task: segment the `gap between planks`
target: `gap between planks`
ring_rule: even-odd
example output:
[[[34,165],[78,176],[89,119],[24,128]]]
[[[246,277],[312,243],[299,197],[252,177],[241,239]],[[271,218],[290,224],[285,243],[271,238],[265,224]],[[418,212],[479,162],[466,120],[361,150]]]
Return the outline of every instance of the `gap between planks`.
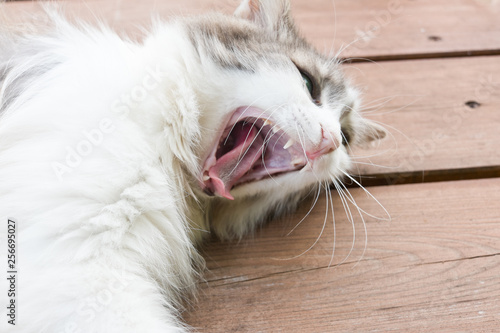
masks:
[[[479,167],[454,169],[428,170],[405,172],[387,173],[358,175],[351,175],[354,179],[364,187],[405,184],[428,183],[447,181],[468,180],[481,179],[496,178],[500,177],[500,166],[490,166],[486,167]],[[350,188],[359,186],[355,182],[345,179],[344,182],[346,186]]]
[[[429,59],[458,58],[463,58],[491,56],[500,55],[500,49],[495,49],[493,50],[482,50],[462,51],[450,52],[428,53],[399,54],[389,55],[381,55],[361,57],[355,57],[339,58],[339,62],[348,64],[355,63],[373,62],[396,61],[418,60]]]

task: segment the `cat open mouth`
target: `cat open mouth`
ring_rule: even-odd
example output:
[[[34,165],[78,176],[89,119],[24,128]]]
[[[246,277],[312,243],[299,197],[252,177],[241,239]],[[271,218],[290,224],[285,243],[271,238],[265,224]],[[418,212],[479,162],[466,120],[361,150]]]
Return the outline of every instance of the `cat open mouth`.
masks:
[[[305,152],[301,145],[291,138],[269,118],[264,116],[261,109],[250,107],[242,107],[237,109],[229,120],[225,128],[204,164],[202,176],[202,187],[205,192],[212,195],[218,195],[230,199],[234,199],[230,193],[231,189],[237,185],[263,179],[287,172],[302,169],[308,162]]]

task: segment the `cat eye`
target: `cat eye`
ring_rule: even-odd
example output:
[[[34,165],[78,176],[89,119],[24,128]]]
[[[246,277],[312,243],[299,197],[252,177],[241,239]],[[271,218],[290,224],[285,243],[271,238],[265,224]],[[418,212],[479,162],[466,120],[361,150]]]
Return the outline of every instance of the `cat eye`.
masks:
[[[295,66],[300,74],[303,80],[305,87],[309,93],[312,100],[316,105],[320,106],[322,105],[319,94],[320,94],[320,89],[318,89],[317,81],[313,80],[315,79],[305,71],[301,69],[302,68],[293,62]]]
[[[305,85],[311,96],[311,97],[313,96],[313,92],[314,88],[313,83],[309,76],[303,72],[301,70],[300,72],[302,77]]]
[[[351,141],[351,137],[349,133],[346,129],[342,128],[341,127],[342,139],[342,144],[345,146],[349,145],[349,144]]]

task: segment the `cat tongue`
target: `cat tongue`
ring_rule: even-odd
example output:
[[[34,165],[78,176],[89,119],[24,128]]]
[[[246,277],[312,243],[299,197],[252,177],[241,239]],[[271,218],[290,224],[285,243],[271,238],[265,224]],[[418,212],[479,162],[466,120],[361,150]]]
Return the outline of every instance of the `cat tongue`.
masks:
[[[253,167],[255,163],[261,156],[264,143],[262,137],[258,135],[258,130],[251,124],[244,124],[239,128],[232,129],[237,132],[234,148],[222,156],[216,161],[215,165],[210,168],[209,173],[214,189],[215,194],[232,200],[234,199],[229,192],[234,184]]]

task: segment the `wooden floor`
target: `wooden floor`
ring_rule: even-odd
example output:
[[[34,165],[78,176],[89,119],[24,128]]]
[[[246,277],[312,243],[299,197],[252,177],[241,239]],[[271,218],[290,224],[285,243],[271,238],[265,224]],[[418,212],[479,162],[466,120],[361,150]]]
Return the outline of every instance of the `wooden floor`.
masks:
[[[362,218],[353,204],[349,203],[353,219],[350,223],[338,193],[333,193],[335,225],[324,194],[309,215],[293,232],[289,233],[309,210],[312,202],[306,202],[293,216],[268,224],[253,236],[236,243],[209,242],[203,251],[208,267],[197,304],[185,315],[185,321],[202,332],[371,332],[379,331],[432,332],[499,332],[500,325],[500,0],[294,0],[293,9],[302,32],[322,51],[345,48],[340,57],[354,59],[344,67],[362,89],[367,116],[386,125],[391,135],[373,149],[353,152],[358,163],[355,171],[371,195],[353,185],[349,190],[352,198],[363,211]],[[238,2],[230,0],[207,0],[119,1],[89,0],[85,3],[67,1],[69,9],[77,15],[87,16],[90,10],[105,18],[115,27],[133,35],[137,33],[136,25],[147,22],[152,9],[163,15],[198,13],[213,9],[231,12]],[[32,2],[7,3],[6,11],[35,10]]]

